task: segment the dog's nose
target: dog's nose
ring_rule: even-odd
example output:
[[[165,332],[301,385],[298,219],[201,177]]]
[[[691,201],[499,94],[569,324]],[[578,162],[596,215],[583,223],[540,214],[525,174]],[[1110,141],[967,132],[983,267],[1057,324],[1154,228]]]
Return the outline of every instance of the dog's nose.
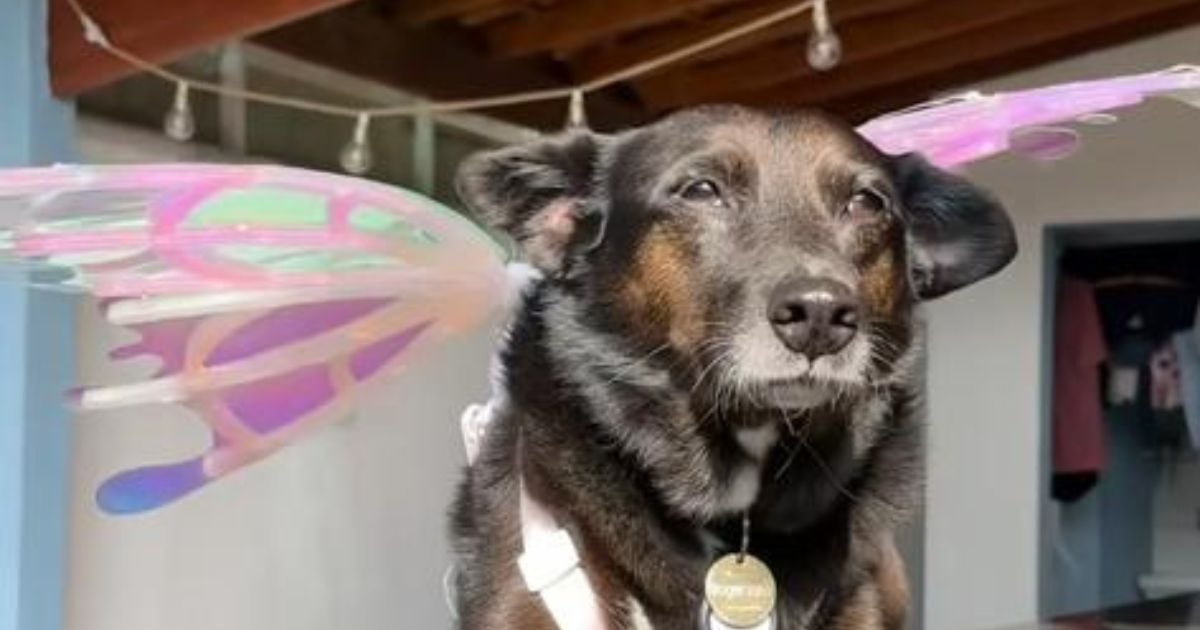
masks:
[[[768,318],[775,333],[785,346],[794,352],[803,354],[811,360],[837,352],[846,346],[856,334],[858,327],[858,308],[850,288],[839,282],[826,279],[806,279],[787,280],[773,290],[768,303]]]

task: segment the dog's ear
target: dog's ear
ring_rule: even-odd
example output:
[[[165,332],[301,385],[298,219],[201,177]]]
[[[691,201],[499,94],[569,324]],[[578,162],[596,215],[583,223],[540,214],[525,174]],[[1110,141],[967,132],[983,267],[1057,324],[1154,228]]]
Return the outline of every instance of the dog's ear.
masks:
[[[530,143],[476,154],[468,158],[459,168],[456,183],[459,196],[485,223],[512,236],[521,247],[530,263],[550,276],[564,274],[572,254],[597,242],[601,236],[603,221],[597,210],[588,204],[596,174],[600,151],[607,137],[589,132],[575,132]]]
[[[998,201],[987,192],[962,178],[931,165],[918,155],[911,154],[894,158],[893,165],[895,178],[905,211],[909,234],[910,260],[914,289],[921,299],[935,298],[973,283],[993,274],[1007,265],[1016,256],[1017,246],[1013,225],[1007,213]]]

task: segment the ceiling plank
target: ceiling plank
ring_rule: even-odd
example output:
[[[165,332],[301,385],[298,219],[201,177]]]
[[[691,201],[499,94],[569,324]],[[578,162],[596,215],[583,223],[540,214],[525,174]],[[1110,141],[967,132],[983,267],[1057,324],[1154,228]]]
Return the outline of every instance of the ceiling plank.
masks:
[[[471,45],[467,35],[451,25],[439,25],[417,28],[407,26],[400,20],[371,11],[366,5],[353,4],[259,35],[254,41],[278,51],[440,100],[480,97],[563,85],[562,78],[550,65],[532,60],[501,62],[489,58]],[[599,129],[618,128],[644,120],[646,112],[608,92],[588,96],[588,120]],[[560,126],[566,115],[564,102],[547,102],[494,109],[482,112],[519,123],[549,130]]]
[[[749,4],[740,4],[725,11],[715,11],[711,17],[696,23],[670,23],[624,39],[617,45],[584,48],[572,56],[568,61],[573,76],[584,81],[615,72],[645,60],[675,51],[733,28],[794,5],[795,0],[766,0]],[[712,50],[718,54],[727,54],[732,47],[754,46],[750,40],[769,41],[805,31],[808,27],[808,20],[798,16]]]
[[[949,89],[957,89],[991,77],[996,77],[1042,65],[1049,59],[1060,59],[1183,27],[1200,22],[1200,5],[1182,7],[1096,31],[1090,31],[1045,45],[1028,48],[1008,56],[977,61],[890,85],[879,85],[835,101],[820,102],[819,107],[853,123],[858,124],[880,115],[917,104]]]
[[[731,0],[579,0],[569,3],[562,3],[533,14],[517,16],[496,22],[485,29],[485,36],[490,49],[498,58],[511,58],[551,51],[567,53],[627,31],[651,26],[676,18],[689,12],[702,10]]]
[[[908,11],[855,21],[841,20],[838,30],[843,43],[843,65],[859,64],[966,32],[973,32],[1056,6],[1081,0],[957,0],[929,4]],[[766,47],[710,64],[689,66],[650,77],[636,83],[635,88],[640,97],[655,108],[669,108],[692,102],[719,101],[731,96],[805,77],[828,76],[841,71],[837,69],[830,73],[819,73],[807,65],[804,58],[805,41],[793,39],[775,46]]]
[[[351,0],[173,0],[168,7],[160,0],[80,0],[82,4],[114,43],[154,63],[167,63],[220,42],[260,32],[299,18],[345,4]],[[64,0],[50,0],[50,59],[52,88],[56,96],[69,97],[132,74],[135,69],[83,39],[79,21]]]
[[[404,22],[410,25],[423,25],[439,20],[490,9],[500,5],[505,4],[505,0],[404,0],[397,3],[395,9],[396,15]]]
[[[507,17],[526,10],[524,6],[520,4],[499,4],[486,9],[460,14],[456,19],[458,23],[464,26],[474,28],[480,27],[490,22]]]
[[[815,105],[858,100],[862,94],[890,86],[921,85],[929,92],[956,87],[1073,55],[1200,22],[1200,0],[1078,0],[988,28],[963,33],[880,58],[856,64],[848,64],[826,74],[808,77],[763,90],[738,95],[730,99],[750,105]]]
[[[796,0],[767,0],[734,7],[696,25],[673,26],[667,29],[645,35],[602,50],[594,49],[585,50],[571,60],[572,75],[582,80],[589,80],[630,66],[641,61],[674,51],[793,5]],[[714,50],[711,57],[723,57],[799,34],[807,33],[810,21],[806,16],[801,16],[731,42]],[[831,16],[836,26],[850,20],[908,9],[925,2],[925,0],[843,0],[830,5]]]
[[[709,62],[763,47],[782,40],[802,36],[806,38],[811,29],[811,19],[802,16],[799,20],[787,21],[757,32],[748,34],[710,51],[700,54],[695,58],[695,62]],[[896,14],[936,0],[839,0],[830,5],[831,18],[837,25],[860,19],[875,16]]]

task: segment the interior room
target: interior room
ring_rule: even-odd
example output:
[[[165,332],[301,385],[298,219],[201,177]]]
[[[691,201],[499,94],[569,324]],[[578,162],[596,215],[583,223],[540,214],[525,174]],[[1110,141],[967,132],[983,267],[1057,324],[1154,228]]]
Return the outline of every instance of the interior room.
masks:
[[[764,625],[728,623],[703,582],[691,586],[704,627],[857,630],[1008,630],[1200,627],[1200,85],[1200,1],[675,0],[281,0],[273,2],[106,0],[9,0],[0,7],[0,76],[12,79],[0,120],[0,343],[10,349],[0,364],[0,630],[298,630],[412,628],[666,628],[673,612],[636,587],[617,603],[601,602],[607,622],[565,626],[547,598],[541,626],[493,616],[485,622],[461,611],[474,594],[465,561],[455,498],[488,440],[471,415],[511,400],[496,384],[517,371],[502,351],[523,338],[506,319],[528,299],[512,270],[524,262],[542,271],[541,247],[576,239],[585,222],[540,239],[487,224],[469,201],[471,156],[582,132],[609,140],[695,107],[725,102],[769,111],[824,110],[888,158],[912,152],[989,193],[1006,211],[1018,249],[993,272],[942,298],[912,297],[919,440],[912,504],[891,530],[907,592],[900,618],[787,615],[790,579],[767,559],[772,598]],[[228,273],[215,289],[136,259],[144,285],[89,283],[118,268],[79,249],[48,255],[20,238],[62,236],[37,221],[70,219],[89,236],[128,225],[147,191],[175,182],[241,186],[237,173],[295,174],[336,209],[338,197],[360,195],[371,212],[393,198],[416,218],[387,224],[428,276],[408,276],[394,291],[339,284],[342,271],[369,273],[379,260],[321,258],[319,281],[251,286],[254,264],[287,266],[323,246],[317,239],[276,260],[218,248],[172,264]],[[345,326],[344,345],[385,327],[423,341],[374,372],[332,367],[329,415],[279,432],[251,427],[212,401],[225,373],[205,362],[195,383],[184,378],[196,343],[212,354],[231,320],[222,300],[289,295],[291,307],[338,299],[398,300],[397,318]],[[158,502],[113,497],[113,484],[172,462],[201,462],[205,478]],[[1129,81],[1047,96],[1025,109],[991,96],[1130,76],[1173,80],[1128,98]],[[769,535],[755,530],[753,505],[704,525],[754,555]],[[288,212],[283,196],[250,201],[226,224],[211,218],[212,234],[260,229],[244,216]],[[137,304],[196,310],[195,328],[156,328]],[[866,503],[858,487],[841,483],[801,435],[801,453],[850,505]],[[80,201],[48,189],[64,172],[76,194],[131,177],[137,185]],[[508,487],[518,544],[528,521],[525,480]],[[655,363],[654,350],[604,372],[607,386]],[[305,386],[287,382],[271,411],[303,405]],[[306,367],[323,345],[315,341],[274,360]],[[673,294],[668,265],[655,267],[649,291]],[[445,335],[427,337],[405,317],[448,323]],[[120,245],[171,248],[158,231]],[[570,570],[610,566],[584,548]],[[651,461],[676,443],[662,441],[628,458]],[[922,131],[886,125],[944,113]],[[782,448],[793,423],[786,419],[763,449]],[[599,598],[620,581],[591,574]],[[620,213],[609,212],[601,229],[621,234]],[[180,478],[164,476],[144,486],[158,492]],[[269,248],[276,233],[263,231],[250,244]],[[185,348],[154,351],[173,334]],[[699,536],[683,548],[721,548]],[[905,260],[921,261],[907,232]],[[960,134],[931,150],[946,128]]]
[[[1183,221],[1160,224],[1149,223],[1061,228],[1049,232],[1057,255],[1051,431],[1050,538],[1050,571],[1068,578],[1056,581],[1052,603],[1061,613],[1122,605],[1192,592],[1197,564],[1193,549],[1195,449],[1182,389],[1189,379],[1195,307],[1192,278],[1196,241],[1188,239],[1195,226]],[[1068,376],[1077,371],[1089,379]]]

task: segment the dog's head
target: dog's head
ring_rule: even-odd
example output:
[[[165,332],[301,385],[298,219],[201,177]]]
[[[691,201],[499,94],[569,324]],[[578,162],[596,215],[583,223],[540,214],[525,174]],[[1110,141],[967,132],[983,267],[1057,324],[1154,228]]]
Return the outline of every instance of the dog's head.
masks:
[[[613,136],[582,132],[476,155],[465,163],[459,174],[460,195],[487,223],[512,235],[556,290],[581,298],[588,325],[631,341],[630,354],[657,353],[691,388],[773,407],[802,408],[822,403],[834,395],[887,382],[913,343],[913,305],[965,286],[996,272],[1013,258],[1016,248],[1012,226],[1002,207],[982,190],[913,156],[886,157],[844,125],[812,112],[778,116],[738,108],[714,107],[682,112],[650,126]]]

